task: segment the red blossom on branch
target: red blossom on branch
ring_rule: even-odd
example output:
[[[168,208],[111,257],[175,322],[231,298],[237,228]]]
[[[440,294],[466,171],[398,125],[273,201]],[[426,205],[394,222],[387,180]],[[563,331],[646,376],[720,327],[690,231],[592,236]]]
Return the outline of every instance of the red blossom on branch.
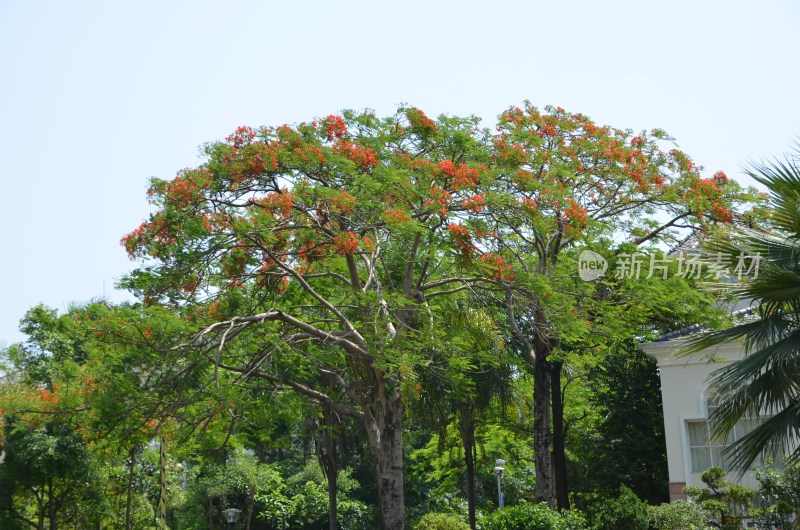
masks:
[[[366,147],[348,140],[342,139],[333,146],[336,153],[344,156],[356,164],[362,170],[367,171],[378,164],[377,152],[370,147]]]
[[[493,253],[485,253],[480,256],[479,259],[485,274],[493,279],[513,281],[516,277],[513,269],[510,265],[506,264],[502,257]]]
[[[354,210],[357,203],[356,198],[352,195],[344,191],[342,191],[331,200],[332,209],[337,213],[343,214],[350,213]]]
[[[472,213],[478,213],[483,211],[487,204],[485,198],[485,194],[481,192],[467,198],[462,202],[462,207]]]
[[[452,202],[452,195],[441,187],[439,186],[433,186],[430,190],[430,198],[424,202],[424,206],[427,208],[431,208],[437,213],[443,217],[447,215],[448,208]]]
[[[336,138],[341,138],[347,133],[347,126],[343,117],[336,115],[330,115],[322,121],[327,134],[327,140],[332,141]]]
[[[354,253],[353,252],[358,248],[359,242],[358,236],[352,232],[347,231],[338,235],[334,238],[334,249],[336,254],[343,256]]]
[[[457,224],[449,224],[448,229],[453,240],[453,246],[457,253],[467,260],[471,259],[475,250],[476,250],[469,231],[465,226]]]
[[[426,133],[432,133],[436,131],[437,127],[435,122],[426,116],[424,112],[419,109],[411,107],[413,108],[406,109],[405,113],[410,125],[419,132]]]

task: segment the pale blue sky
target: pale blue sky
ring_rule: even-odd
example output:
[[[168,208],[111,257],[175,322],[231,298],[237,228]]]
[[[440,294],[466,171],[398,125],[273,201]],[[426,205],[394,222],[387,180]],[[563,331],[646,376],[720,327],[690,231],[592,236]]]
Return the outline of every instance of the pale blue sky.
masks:
[[[198,145],[224,137],[238,125],[294,123],[348,108],[371,108],[388,115],[403,101],[431,114],[475,114],[490,122],[506,107],[529,99],[538,105],[554,104],[621,128],[663,128],[676,137],[681,147],[711,172],[720,168],[735,178],[746,161],[784,152],[800,132],[800,102],[797,97],[800,7],[791,1],[555,2],[405,2],[385,5],[373,2],[161,1],[157,2],[0,0],[0,179],[4,201],[0,210],[0,341],[18,341],[17,322],[27,308],[40,302],[59,309],[104,294],[116,302],[128,297],[113,290],[114,281],[132,267],[118,241],[138,225],[148,213],[145,192],[148,176],[171,177],[181,168],[198,165]]]

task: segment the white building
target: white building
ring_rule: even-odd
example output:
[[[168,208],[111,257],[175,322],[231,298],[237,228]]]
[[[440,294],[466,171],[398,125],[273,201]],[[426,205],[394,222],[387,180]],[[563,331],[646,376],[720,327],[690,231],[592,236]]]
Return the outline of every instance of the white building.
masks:
[[[724,444],[710,441],[707,418],[716,405],[716,401],[707,391],[707,377],[714,371],[744,357],[743,347],[737,343],[729,343],[688,356],[679,356],[675,354],[686,341],[686,333],[674,333],[671,339],[668,334],[663,341],[639,345],[641,349],[656,361],[660,372],[669,476],[669,492],[671,501],[687,498],[682,491],[685,486],[703,485],[699,475],[708,467],[718,466],[728,471],[728,479],[757,490],[758,484],[749,470],[740,479],[738,470],[732,469],[722,453],[722,449],[756,427],[764,419],[748,418],[740,420]],[[774,451],[780,457],[783,451]]]

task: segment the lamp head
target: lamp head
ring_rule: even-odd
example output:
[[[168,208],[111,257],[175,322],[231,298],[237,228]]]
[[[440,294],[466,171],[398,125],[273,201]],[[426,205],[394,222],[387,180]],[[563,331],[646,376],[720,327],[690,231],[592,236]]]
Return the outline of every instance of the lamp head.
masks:
[[[502,459],[497,459],[495,463],[496,463],[495,467],[494,467],[493,471],[498,477],[502,477],[504,473],[504,465],[506,461]]]
[[[241,510],[234,508],[229,508],[222,511],[222,512],[226,519],[227,523],[234,523],[237,521],[238,517],[241,512]]]

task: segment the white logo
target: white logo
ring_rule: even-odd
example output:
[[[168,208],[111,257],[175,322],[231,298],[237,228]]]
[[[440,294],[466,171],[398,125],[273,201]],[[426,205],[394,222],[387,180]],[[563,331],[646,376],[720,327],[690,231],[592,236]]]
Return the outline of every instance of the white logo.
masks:
[[[608,268],[608,263],[604,257],[597,253],[590,250],[585,250],[580,253],[578,260],[578,270],[580,278],[585,281],[592,281],[604,275]]]

